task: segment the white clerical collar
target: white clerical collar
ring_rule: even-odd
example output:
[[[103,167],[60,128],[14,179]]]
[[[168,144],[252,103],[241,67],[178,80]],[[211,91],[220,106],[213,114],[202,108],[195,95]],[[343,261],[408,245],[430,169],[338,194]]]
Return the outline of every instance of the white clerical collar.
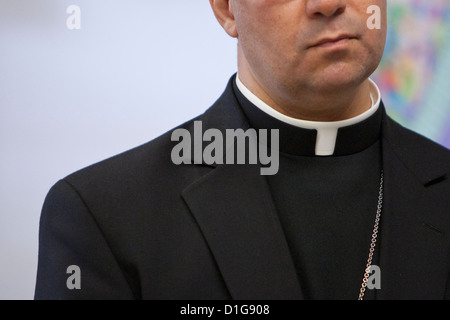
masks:
[[[333,155],[335,149],[338,130],[340,128],[356,124],[365,120],[374,114],[379,108],[381,101],[381,95],[378,86],[370,78],[369,80],[371,88],[371,95],[372,105],[370,109],[355,117],[348,119],[337,121],[324,122],[303,120],[287,116],[279,112],[268,105],[249,90],[240,80],[238,74],[236,77],[236,85],[243,95],[258,108],[269,115],[281,121],[300,128],[309,129],[315,129],[317,133],[315,152],[316,156],[328,156]]]

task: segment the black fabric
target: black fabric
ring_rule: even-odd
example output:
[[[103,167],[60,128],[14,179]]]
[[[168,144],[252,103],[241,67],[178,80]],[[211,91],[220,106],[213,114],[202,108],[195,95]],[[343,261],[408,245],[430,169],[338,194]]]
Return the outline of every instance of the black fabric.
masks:
[[[369,118],[359,123],[338,130],[334,156],[315,156],[316,131],[292,126],[270,116],[251,103],[234,84],[234,91],[251,126],[256,129],[280,129],[280,166],[277,175],[267,177],[277,212],[279,216],[306,299],[351,299],[358,296],[366,266],[377,207],[381,173],[381,148],[380,144],[382,113],[382,106]],[[366,299],[374,298],[377,290],[367,290]],[[376,256],[372,264],[376,264],[379,248],[375,249]]]
[[[369,252],[369,248],[376,212],[380,181],[380,144],[376,143],[367,149],[356,154],[338,157],[303,157],[284,155],[280,158],[280,169],[277,175],[268,177],[275,205],[281,221],[306,298],[311,299],[352,299],[358,296]],[[372,291],[368,290],[366,298],[372,295]],[[377,255],[380,249],[376,247]],[[372,264],[378,264],[375,259]]]
[[[174,165],[169,157],[175,143],[171,141],[172,130],[152,141],[72,174],[55,184],[47,196],[42,210],[39,235],[39,253],[35,299],[273,299],[283,300],[306,298],[266,179],[260,173],[257,165]],[[382,222],[379,263],[382,273],[382,289],[377,292],[377,299],[445,299],[450,297],[450,237],[450,179],[450,151],[402,127],[383,114],[382,127],[382,160],[385,173],[385,203]],[[202,120],[205,129],[249,128],[232,89],[233,77],[221,98],[201,116],[180,126],[193,133],[193,120]],[[69,290],[66,285],[69,265],[79,265],[81,272],[81,290]]]

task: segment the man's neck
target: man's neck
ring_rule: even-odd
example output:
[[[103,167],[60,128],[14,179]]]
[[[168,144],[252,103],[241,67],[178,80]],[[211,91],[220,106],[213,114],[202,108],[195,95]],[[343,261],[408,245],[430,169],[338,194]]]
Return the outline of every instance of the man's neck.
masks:
[[[276,83],[270,84],[271,79],[266,79],[269,84],[264,85],[256,79],[245,60],[241,58],[238,61],[238,77],[242,84],[253,94],[266,104],[278,112],[292,118],[310,121],[318,121],[322,122],[337,121],[353,118],[369,110],[372,105],[370,98],[371,90],[371,85],[369,79],[354,85],[337,88],[316,92],[307,88],[284,88]]]

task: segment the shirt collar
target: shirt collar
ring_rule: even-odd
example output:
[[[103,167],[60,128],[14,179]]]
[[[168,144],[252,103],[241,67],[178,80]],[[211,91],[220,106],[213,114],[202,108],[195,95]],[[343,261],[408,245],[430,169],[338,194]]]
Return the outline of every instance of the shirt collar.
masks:
[[[242,83],[237,74],[235,84],[235,89],[239,101],[252,126],[269,129],[277,127],[281,129],[280,136],[281,140],[290,140],[281,142],[280,146],[286,146],[285,152],[303,155],[311,155],[311,148],[313,148],[312,155],[321,156],[327,156],[344,154],[356,152],[361,148],[365,148],[367,143],[373,143],[372,139],[378,138],[381,121],[381,95],[378,86],[370,79],[372,106],[365,112],[355,117],[346,120],[326,122],[310,121],[293,118],[283,114],[277,111],[268,105],[254,94]],[[352,140],[351,135],[364,132],[369,138],[363,141],[361,136],[354,136],[353,139],[359,139],[359,141],[345,141],[349,139]],[[368,128],[373,128],[370,132],[366,132]],[[356,150],[354,146],[359,146]]]

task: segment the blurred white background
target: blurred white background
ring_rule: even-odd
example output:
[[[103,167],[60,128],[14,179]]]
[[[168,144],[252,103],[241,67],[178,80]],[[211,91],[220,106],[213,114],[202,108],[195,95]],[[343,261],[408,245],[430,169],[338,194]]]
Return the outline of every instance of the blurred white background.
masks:
[[[168,1],[125,0],[0,0],[0,278],[0,299],[33,299],[37,263],[39,215],[46,193],[57,180],[81,168],[146,142],[206,110],[224,90],[229,78],[236,70],[236,41],[228,37],[216,21],[207,0],[199,1],[174,0]],[[78,5],[81,10],[81,30],[68,30],[66,20],[71,16],[65,12],[69,5]]]

